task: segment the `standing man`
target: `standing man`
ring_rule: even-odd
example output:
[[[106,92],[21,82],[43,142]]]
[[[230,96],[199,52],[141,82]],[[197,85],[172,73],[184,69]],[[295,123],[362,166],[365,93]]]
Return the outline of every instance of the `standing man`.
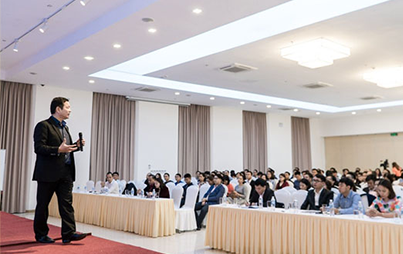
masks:
[[[64,120],[68,119],[71,112],[69,100],[62,97],[57,97],[52,100],[50,107],[51,117],[38,123],[35,128],[34,133],[34,150],[37,156],[34,171],[33,180],[37,182],[37,203],[35,211],[34,226],[35,238],[37,242],[44,243],[54,243],[54,240],[48,236],[49,229],[47,225],[48,213],[48,206],[54,193],[57,195],[59,212],[62,220],[62,239],[63,243],[68,243],[86,238],[86,234],[77,234],[72,203],[72,189],[75,178],[75,165],[73,152],[77,151],[80,146],[85,144],[84,139],[80,145],[80,140],[73,144],[71,136]]]

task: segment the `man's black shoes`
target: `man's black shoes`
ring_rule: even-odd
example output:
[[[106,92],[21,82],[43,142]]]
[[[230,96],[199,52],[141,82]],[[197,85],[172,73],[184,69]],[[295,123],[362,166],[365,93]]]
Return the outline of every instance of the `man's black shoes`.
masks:
[[[76,233],[74,234],[68,238],[62,240],[63,243],[66,244],[70,243],[72,241],[78,241],[83,239],[88,235],[86,234],[80,234]]]
[[[36,238],[36,241],[40,243],[54,243],[55,241],[51,238],[47,236],[43,236],[39,238]]]

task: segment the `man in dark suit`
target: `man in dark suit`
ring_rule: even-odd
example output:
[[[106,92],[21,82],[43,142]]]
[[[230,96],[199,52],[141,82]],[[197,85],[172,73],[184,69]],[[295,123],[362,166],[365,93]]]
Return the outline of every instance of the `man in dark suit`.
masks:
[[[49,229],[47,225],[48,213],[48,205],[54,193],[57,194],[59,211],[62,221],[62,237],[63,243],[68,243],[85,238],[86,234],[77,234],[74,216],[74,210],[72,206],[72,189],[75,178],[75,165],[73,152],[77,151],[78,147],[86,143],[83,139],[81,145],[79,141],[73,144],[68,128],[64,120],[68,119],[71,112],[69,100],[61,97],[55,97],[51,103],[50,110],[52,115],[49,119],[39,122],[36,126],[34,132],[34,149],[37,156],[34,171],[33,180],[37,182],[37,203],[35,211],[34,226],[35,237],[37,242],[44,243],[52,243],[55,241],[47,236]]]
[[[260,178],[259,177],[256,181],[255,179],[255,188],[252,193],[251,196],[249,203],[251,204],[254,203],[258,203],[259,201],[260,196],[262,196],[263,200],[263,206],[266,207],[267,207],[267,202],[271,200],[274,194],[274,193],[268,186],[266,181]]]
[[[211,186],[204,196],[201,202],[196,203],[195,208],[195,213],[197,225],[197,230],[200,230],[204,219],[207,214],[209,205],[214,205],[219,203],[219,198],[223,197],[225,190],[222,184],[222,179],[223,179],[222,175],[219,174],[213,177],[214,185]],[[200,210],[200,214],[198,216],[197,211]]]
[[[306,198],[304,202],[301,207],[301,209],[306,210],[320,210],[323,204],[328,205],[330,200],[333,199],[333,192],[328,190],[324,188],[326,183],[326,178],[322,174],[318,174],[313,177],[313,190],[309,190]]]
[[[249,184],[251,186],[251,190],[250,197],[251,198],[255,188],[255,181],[253,179],[252,172],[250,170],[246,169],[244,170],[245,174],[245,178],[246,176],[245,182]]]
[[[185,203],[186,198],[187,188],[193,185],[192,181],[191,180],[191,174],[187,173],[184,175],[185,185],[183,185],[183,194],[181,200],[180,207],[183,207]]]

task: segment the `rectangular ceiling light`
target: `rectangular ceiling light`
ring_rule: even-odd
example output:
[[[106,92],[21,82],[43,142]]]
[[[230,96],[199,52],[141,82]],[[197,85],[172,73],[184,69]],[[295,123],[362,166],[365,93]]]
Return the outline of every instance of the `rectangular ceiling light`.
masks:
[[[366,73],[363,75],[363,79],[367,81],[372,83],[376,83],[379,87],[387,88],[391,88],[403,86],[403,67],[398,68],[384,69],[380,70],[376,70],[376,69]]]
[[[323,38],[319,38],[314,40],[294,45],[281,49],[281,56],[288,59],[298,62],[299,65],[307,67],[312,69],[327,66],[333,64],[334,60],[350,56],[350,50],[349,48]]]
[[[389,1],[390,0],[293,0],[222,26],[165,47],[140,56],[112,67],[109,69],[141,75],[144,75],[204,57],[231,49],[277,35],[320,22],[381,3]],[[316,64],[311,62],[312,67]]]

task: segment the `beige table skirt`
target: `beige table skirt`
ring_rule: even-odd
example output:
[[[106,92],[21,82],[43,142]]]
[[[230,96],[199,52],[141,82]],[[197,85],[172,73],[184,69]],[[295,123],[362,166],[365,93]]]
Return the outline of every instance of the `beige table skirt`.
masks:
[[[175,234],[175,217],[174,204],[172,199],[146,199],[122,197],[118,196],[77,193],[73,193],[73,206],[75,210],[75,221],[123,231],[132,232],[141,235],[153,237],[169,236]],[[60,217],[57,202],[57,197],[54,195],[49,206],[49,216]]]
[[[233,253],[252,254],[270,253],[277,254],[285,253],[308,254],[393,254],[403,254],[403,224],[397,222],[393,219],[359,219],[352,216],[328,216],[308,214],[297,214],[278,212],[270,212],[266,209],[261,210],[216,206],[210,206],[208,214],[205,244],[213,248]]]

